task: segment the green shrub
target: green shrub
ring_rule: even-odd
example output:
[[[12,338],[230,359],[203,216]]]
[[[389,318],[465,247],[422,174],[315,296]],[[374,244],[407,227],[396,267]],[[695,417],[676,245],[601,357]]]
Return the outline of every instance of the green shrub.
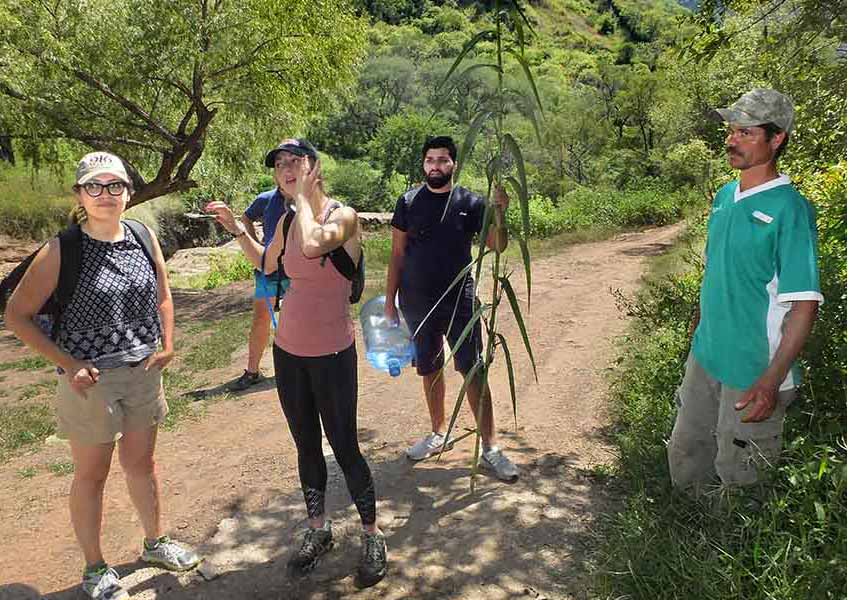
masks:
[[[71,188],[72,183],[60,177],[42,172],[33,172],[24,166],[12,167],[4,166],[0,162],[0,232],[17,238],[46,239],[67,226],[69,211],[77,204]]]
[[[383,281],[385,274],[386,267],[389,263],[392,248],[390,235],[382,233],[381,234],[369,235],[364,237],[362,243],[363,251],[366,258],[366,277],[372,279],[379,279]]]
[[[701,201],[695,191],[684,189],[673,192],[659,189],[646,189],[627,191],[599,188],[578,188],[560,199],[557,205],[550,200],[541,196],[532,196],[529,201],[529,219],[532,238],[544,238],[564,232],[593,227],[610,228],[635,227],[649,225],[666,225],[684,217],[686,207]],[[508,227],[515,236],[521,231],[521,214],[518,202],[512,202],[507,213]]]
[[[359,160],[339,160],[333,172],[325,176],[328,193],[349,205],[359,212],[381,212],[391,209],[391,202],[386,196],[379,171],[371,167],[367,162]]]
[[[235,282],[253,279],[254,273],[254,267],[243,254],[241,252],[229,254],[214,254],[209,258],[210,269],[203,287],[205,289],[212,289]]]

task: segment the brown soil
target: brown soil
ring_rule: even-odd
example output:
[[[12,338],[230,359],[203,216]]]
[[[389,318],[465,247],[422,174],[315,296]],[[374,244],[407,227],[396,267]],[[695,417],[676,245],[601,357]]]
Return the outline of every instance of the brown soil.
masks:
[[[0,278],[4,277],[10,271],[22,260],[40,246],[39,242],[23,240],[0,234]]]
[[[593,476],[592,467],[612,462],[613,451],[606,435],[606,375],[612,367],[613,341],[627,326],[609,290],[635,291],[647,256],[665,252],[682,228],[674,226],[621,235],[609,241],[571,246],[556,255],[535,262],[532,309],[527,321],[538,367],[539,383],[535,383],[515,326],[502,314],[518,378],[518,429],[514,431],[505,370],[500,361],[492,376],[501,444],[522,469],[521,481],[511,486],[479,475],[474,493],[470,493],[469,464],[473,447],[469,437],[441,459],[413,465],[403,457],[403,449],[429,429],[419,378],[408,369],[398,380],[373,371],[361,357],[359,420],[362,446],[373,470],[379,496],[379,523],[387,535],[391,563],[388,578],[370,590],[357,590],[352,579],[359,552],[358,525],[338,467],[330,458],[328,508],[335,522],[337,545],[312,576],[295,582],[287,576],[284,566],[304,517],[294,448],[270,382],[237,399],[210,405],[198,418],[184,421],[176,431],[161,431],[157,453],[162,482],[163,509],[169,533],[202,549],[218,577],[209,582],[196,573],[174,575],[136,563],[142,532],[118,471],[107,482],[103,544],[106,556],[118,569],[135,599],[335,598],[588,598],[586,562],[596,519],[617,506],[603,479]],[[0,553],[0,598],[73,598],[82,562],[69,523],[66,504],[71,478],[55,476],[40,468],[35,478],[21,478],[21,468],[69,459],[65,444],[52,444],[4,464],[0,473],[0,533],[7,551]],[[177,319],[209,318],[247,308],[245,286],[217,293],[178,294]],[[237,356],[222,379],[241,372],[244,356]],[[447,404],[453,405],[459,378],[450,377]],[[460,426],[470,425],[468,409],[464,406]]]

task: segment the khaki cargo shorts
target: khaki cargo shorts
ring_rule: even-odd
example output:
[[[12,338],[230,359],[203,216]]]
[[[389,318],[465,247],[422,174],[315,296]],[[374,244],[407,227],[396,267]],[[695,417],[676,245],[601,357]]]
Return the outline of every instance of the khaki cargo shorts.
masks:
[[[700,493],[701,489],[714,483],[717,476],[725,486],[745,486],[757,483],[765,470],[772,467],[780,454],[785,413],[795,396],[795,390],[778,392],[776,407],[770,418],[758,423],[744,423],[740,420],[751,408],[738,411],[733,407],[743,395],[744,391],[728,387],[711,377],[690,354],[687,360],[684,378],[676,396],[678,410],[676,420],[667,449],[669,469],[674,486]]]
[[[58,437],[85,444],[99,444],[113,442],[120,438],[123,432],[142,429],[161,423],[168,411],[162,384],[162,371],[155,367],[145,372],[144,361],[137,365],[102,370],[97,383],[86,391],[86,396],[81,395],[72,388],[66,375],[60,375],[57,388],[56,407],[58,422]]]

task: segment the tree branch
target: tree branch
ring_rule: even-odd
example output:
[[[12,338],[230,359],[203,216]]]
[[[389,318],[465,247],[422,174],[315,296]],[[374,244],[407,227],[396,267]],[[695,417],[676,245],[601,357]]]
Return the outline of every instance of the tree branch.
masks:
[[[231,71],[243,68],[249,65],[259,52],[266,46],[270,44],[273,40],[265,40],[248,53],[244,58],[232,64],[217,70],[209,74],[208,79],[215,79]]]
[[[192,95],[191,90],[182,83],[174,79],[155,77],[150,78],[154,81],[159,81],[175,88],[185,95],[188,99],[192,100],[194,99]]]
[[[159,153],[166,151],[165,149],[146,142],[125,137],[88,134],[82,132],[71,135],[67,133],[59,134],[40,135],[39,139],[69,139],[79,141],[87,144],[93,147],[95,143],[110,143],[141,148]],[[8,132],[3,134],[16,139],[27,139],[32,137],[32,133],[22,133]]]
[[[113,100],[146,123],[151,131],[159,135],[174,145],[178,142],[177,138],[170,132],[157,122],[146,112],[130,100],[114,92],[105,84],[86,72],[57,63],[61,67],[68,70],[74,74],[77,78],[98,90],[107,97]]]

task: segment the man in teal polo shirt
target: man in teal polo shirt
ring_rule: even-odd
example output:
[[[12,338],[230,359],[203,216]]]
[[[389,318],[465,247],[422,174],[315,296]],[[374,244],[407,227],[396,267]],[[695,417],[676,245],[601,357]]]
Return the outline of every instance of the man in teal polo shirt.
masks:
[[[791,101],[778,91],[755,88],[729,107],[716,112],[729,126],[726,147],[729,164],[740,171],[740,179],[721,188],[715,196],[708,225],[705,270],[691,351],[677,396],[678,413],[668,446],[668,461],[673,485],[699,493],[719,477],[724,486],[745,486],[757,483],[764,468],[773,464],[780,452],[785,410],[793,400],[800,379],[795,361],[809,334],[823,298],[820,292],[817,262],[817,234],[813,208],[784,175],[778,173],[776,162],[787,144],[793,127],[794,111]]]

